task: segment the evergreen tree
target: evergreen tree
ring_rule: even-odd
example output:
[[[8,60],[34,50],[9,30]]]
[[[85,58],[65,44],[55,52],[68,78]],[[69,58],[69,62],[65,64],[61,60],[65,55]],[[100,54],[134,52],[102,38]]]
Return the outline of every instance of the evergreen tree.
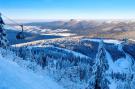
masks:
[[[4,28],[5,23],[4,22],[1,16],[1,12],[0,15],[0,47],[6,48],[7,46],[7,42],[8,42],[6,38],[6,32]]]
[[[108,70],[109,67],[108,62],[106,58],[106,54],[104,46],[104,42],[102,40],[99,45],[98,52],[96,56],[95,64],[93,66],[93,76],[91,77],[93,77],[91,82],[90,83],[89,88],[87,89],[109,89],[108,85],[109,81],[105,78],[105,71]]]

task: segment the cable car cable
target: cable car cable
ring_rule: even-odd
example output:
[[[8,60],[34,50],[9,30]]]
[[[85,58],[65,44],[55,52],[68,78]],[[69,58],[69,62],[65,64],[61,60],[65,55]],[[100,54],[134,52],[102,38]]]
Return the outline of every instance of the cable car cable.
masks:
[[[19,25],[22,25],[17,22],[6,16],[2,14],[3,18],[4,17],[15,24],[21,26]]]

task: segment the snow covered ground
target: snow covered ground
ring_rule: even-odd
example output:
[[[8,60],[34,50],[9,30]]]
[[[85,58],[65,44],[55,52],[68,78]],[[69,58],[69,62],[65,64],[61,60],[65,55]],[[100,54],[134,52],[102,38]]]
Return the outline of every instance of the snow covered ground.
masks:
[[[21,62],[18,63],[11,61],[15,59],[9,56],[13,54],[7,55],[4,58],[0,52],[0,61],[1,59],[0,68],[0,76],[4,76],[5,77],[0,77],[0,89],[6,88],[11,89],[64,89],[60,86],[62,86],[66,89],[91,89],[88,86],[92,76],[95,76],[94,74],[91,68],[92,68],[94,63],[93,60],[99,61],[98,60],[102,59],[103,63],[107,63],[105,65],[106,70],[103,72],[104,78],[108,79],[109,83],[109,84],[105,83],[110,87],[107,89],[126,89],[123,87],[127,87],[128,84],[131,84],[130,89],[134,89],[133,83],[135,78],[133,77],[134,73],[134,60],[131,54],[126,52],[123,48],[123,41],[116,40],[112,39],[95,39],[76,37],[63,37],[65,38],[60,38],[34,41],[26,43],[12,45],[12,47],[16,48],[16,53],[20,55],[21,56],[22,54],[22,59],[26,59],[31,61],[32,59],[39,66],[41,67],[43,64],[43,70],[47,70],[45,74],[40,74],[41,71],[37,71],[40,73],[29,71],[27,68],[23,67]],[[98,58],[93,57],[90,55],[97,55],[98,54]],[[102,50],[98,52],[94,50]],[[114,57],[114,56],[119,56],[115,58]],[[121,86],[123,88],[118,88]],[[103,43],[102,45],[100,44]],[[120,53],[122,54],[117,54]],[[130,88],[125,88],[128,89]]]
[[[88,41],[97,42],[101,42],[103,40],[104,43],[117,44],[115,45],[120,44],[123,42],[121,41],[120,41],[112,39],[94,39],[96,38],[92,39],[89,39],[85,38],[87,39],[82,39],[82,41]]]
[[[0,54],[0,89],[64,89],[60,86],[50,78],[46,75],[44,75],[44,76],[33,72],[28,70],[28,69],[21,67],[15,62],[11,61],[14,60],[10,58],[10,54],[9,56],[8,54],[9,58],[6,57],[6,58],[2,55],[4,54]]]

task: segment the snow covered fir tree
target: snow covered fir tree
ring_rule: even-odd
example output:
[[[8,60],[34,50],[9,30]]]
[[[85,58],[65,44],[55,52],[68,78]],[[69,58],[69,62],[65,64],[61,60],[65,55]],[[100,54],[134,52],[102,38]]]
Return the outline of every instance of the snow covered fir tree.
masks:
[[[0,47],[6,48],[7,46],[8,41],[7,40],[6,36],[6,32],[4,28],[5,23],[4,22],[2,18],[1,13],[0,14]]]
[[[106,78],[105,72],[109,69],[109,66],[108,61],[106,57],[106,52],[104,47],[104,43],[102,39],[99,45],[98,50],[96,57],[95,63],[92,68],[93,68],[92,78],[91,78],[90,82],[89,89],[109,89],[108,84],[109,82]]]

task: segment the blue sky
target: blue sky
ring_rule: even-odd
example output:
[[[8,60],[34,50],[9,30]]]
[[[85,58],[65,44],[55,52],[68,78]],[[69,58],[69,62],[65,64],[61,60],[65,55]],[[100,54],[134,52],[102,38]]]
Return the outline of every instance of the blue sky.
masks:
[[[0,12],[4,13],[5,15],[14,19],[73,19],[71,18],[78,19],[135,19],[135,0],[0,0]]]

